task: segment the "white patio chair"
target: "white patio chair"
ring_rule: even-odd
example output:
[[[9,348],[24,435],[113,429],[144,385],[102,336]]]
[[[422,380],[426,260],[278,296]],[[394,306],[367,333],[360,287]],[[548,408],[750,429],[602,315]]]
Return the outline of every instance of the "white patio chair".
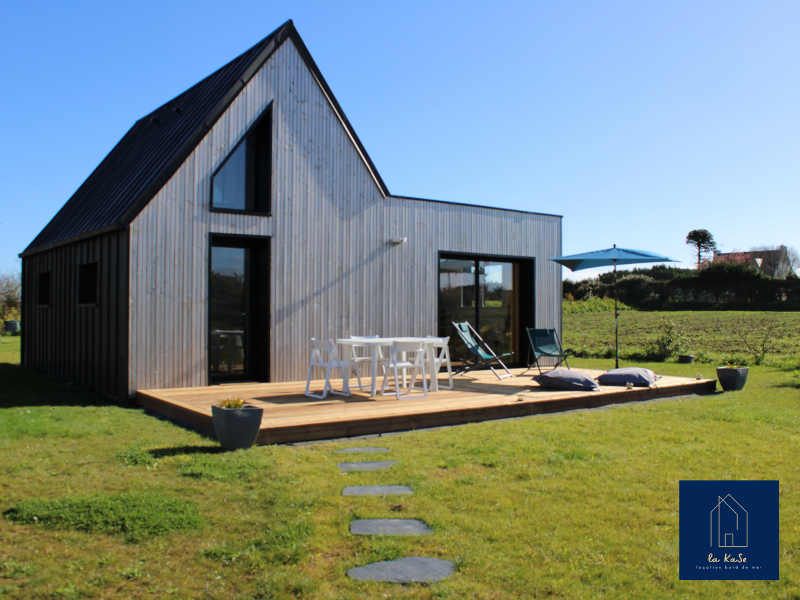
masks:
[[[442,342],[436,342],[433,344],[434,360],[435,371],[432,375],[432,377],[438,377],[439,372],[443,364],[446,364],[449,383],[448,389],[452,390],[454,386],[452,370],[449,351],[449,337],[445,337]],[[426,336],[429,338],[438,336]],[[440,388],[445,386],[439,384]]]
[[[359,390],[363,392],[364,390],[361,383],[361,365],[365,363],[369,364],[371,372],[372,352],[372,348],[368,345],[358,345],[354,344],[352,347],[352,359],[356,366],[356,371],[359,383]],[[382,350],[379,345],[377,348],[377,364],[385,369],[385,364],[389,359],[384,358]],[[376,335],[370,336],[352,336],[351,334],[350,339],[355,340],[370,340],[377,339],[381,336]],[[359,355],[357,350],[366,348],[369,353],[367,356]]]
[[[380,394],[385,394],[391,374],[394,373],[394,380],[395,394],[398,399],[412,399],[427,398],[428,388],[425,369],[425,352],[423,342],[403,342],[395,341],[392,347]],[[404,394],[400,394],[400,379],[399,370],[414,372],[409,386]],[[417,372],[421,373],[423,392],[422,396],[411,396],[417,376]]]
[[[350,367],[354,367],[355,363],[351,361],[342,361],[339,357],[333,340],[317,340],[312,337],[312,351],[305,395],[312,398],[325,399],[329,391],[337,395],[351,397],[348,378],[343,369]],[[325,382],[323,392],[320,396],[310,393],[310,386],[314,367],[319,367],[325,369]],[[330,376],[333,369],[339,369],[343,382],[343,388],[342,392],[334,390],[330,382]],[[361,385],[359,376],[359,387]]]

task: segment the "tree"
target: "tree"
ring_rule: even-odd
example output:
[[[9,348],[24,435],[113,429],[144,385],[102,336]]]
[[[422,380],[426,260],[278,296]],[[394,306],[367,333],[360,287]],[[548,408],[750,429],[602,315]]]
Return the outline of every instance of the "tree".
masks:
[[[15,320],[19,318],[19,314],[21,295],[21,275],[19,271],[13,270],[0,272],[0,320]]]
[[[789,265],[789,271],[787,274],[787,278],[796,278],[798,270],[800,270],[800,254],[796,248],[792,247],[788,247],[787,252],[788,259]]]
[[[703,229],[699,229],[690,231],[686,238],[686,244],[694,247],[694,251],[697,256],[697,268],[700,269],[702,254],[713,252],[716,248],[716,244],[711,233],[707,230]]]

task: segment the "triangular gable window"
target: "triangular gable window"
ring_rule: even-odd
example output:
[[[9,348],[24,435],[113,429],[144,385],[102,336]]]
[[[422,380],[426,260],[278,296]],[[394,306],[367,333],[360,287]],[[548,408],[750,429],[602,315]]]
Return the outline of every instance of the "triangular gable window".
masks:
[[[212,206],[216,208],[239,210],[247,210],[246,193],[246,155],[247,143],[241,143],[228,159],[213,179]]]
[[[272,145],[272,112],[270,106],[246,134],[244,139],[237,145],[212,177],[211,208],[214,211],[254,212],[264,214],[270,214]]]

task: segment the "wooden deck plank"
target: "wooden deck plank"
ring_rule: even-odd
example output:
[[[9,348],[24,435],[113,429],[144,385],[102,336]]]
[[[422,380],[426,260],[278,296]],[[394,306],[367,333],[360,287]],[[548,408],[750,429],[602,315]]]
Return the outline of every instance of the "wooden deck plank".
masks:
[[[423,399],[397,400],[394,394],[371,399],[368,393],[360,392],[355,382],[351,385],[352,397],[330,396],[323,400],[304,397],[305,383],[244,384],[173,389],[137,390],[137,401],[140,405],[207,431],[214,431],[210,408],[218,399],[237,395],[249,403],[265,409],[257,444],[276,444],[391,432],[556,412],[681,395],[709,393],[716,389],[716,381],[666,376],[659,380],[658,385],[650,388],[605,387],[601,392],[576,392],[543,390],[527,376],[497,380],[491,372],[472,372],[469,377],[457,378],[454,390],[442,390]],[[602,371],[582,370],[594,377]],[[342,381],[335,381],[334,387],[341,386]]]

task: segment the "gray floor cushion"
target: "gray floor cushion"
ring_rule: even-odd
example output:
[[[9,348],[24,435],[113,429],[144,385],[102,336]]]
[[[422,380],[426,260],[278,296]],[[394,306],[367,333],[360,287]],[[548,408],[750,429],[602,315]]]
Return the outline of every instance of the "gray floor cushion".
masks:
[[[629,367],[611,370],[602,375],[597,378],[598,382],[603,385],[620,386],[625,386],[629,383],[636,387],[649,387],[662,377],[655,374],[652,370],[640,367]]]
[[[593,391],[601,389],[597,382],[588,375],[581,372],[568,369],[564,369],[558,368],[533,377],[543,388],[551,389],[573,391]]]

